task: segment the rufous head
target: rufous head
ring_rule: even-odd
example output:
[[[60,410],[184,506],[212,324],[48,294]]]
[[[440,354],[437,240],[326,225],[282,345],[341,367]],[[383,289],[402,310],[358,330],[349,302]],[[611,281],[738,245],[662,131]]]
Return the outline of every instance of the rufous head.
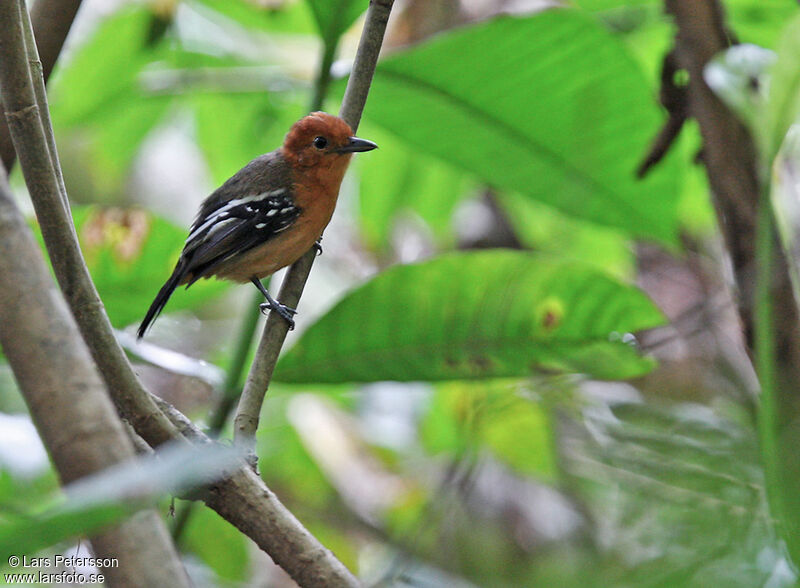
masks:
[[[346,165],[352,153],[368,151],[377,148],[376,143],[355,137],[349,125],[342,119],[324,112],[314,112],[295,123],[287,134],[282,147],[283,155],[291,165],[299,167]]]

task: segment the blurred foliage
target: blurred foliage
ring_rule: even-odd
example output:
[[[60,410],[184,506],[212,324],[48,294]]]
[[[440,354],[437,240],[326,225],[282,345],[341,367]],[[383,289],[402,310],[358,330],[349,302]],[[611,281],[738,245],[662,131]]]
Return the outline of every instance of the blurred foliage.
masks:
[[[72,213],[85,260],[113,326],[120,328],[139,322],[157,292],[157,286],[166,280],[178,260],[186,231],[141,209],[109,208],[88,206],[73,208]],[[230,283],[214,280],[205,280],[171,298],[167,308],[173,310],[195,308],[230,287]]]
[[[205,508],[197,509],[187,524],[183,546],[186,550],[195,555],[209,567],[222,580],[230,582],[240,582],[246,579],[250,563],[250,556],[248,552],[248,540],[238,530],[212,510]]]
[[[35,553],[42,549],[81,535],[105,528],[144,508],[148,508],[164,495],[181,493],[218,479],[241,459],[241,452],[229,447],[209,445],[201,447],[190,446],[177,443],[161,447],[158,453],[126,462],[76,481],[64,488],[65,496],[38,496],[27,494],[24,509],[8,510],[12,499],[6,491],[16,483],[0,475],[0,496],[6,509],[0,520],[0,558],[7,563],[9,556]],[[38,483],[30,488],[37,489]]]
[[[314,15],[322,40],[327,44],[334,40],[338,40],[366,8],[363,2],[356,0],[307,0]]]
[[[498,380],[487,385],[463,382],[444,383],[436,386],[430,408],[420,426],[421,439],[426,449],[433,455],[446,454],[455,459],[487,448],[496,458],[521,474],[552,482],[558,480],[558,468],[555,460],[554,429],[546,407],[525,394],[524,387],[517,381]]]
[[[147,6],[138,5],[126,8],[113,16],[101,26],[93,37],[72,58],[68,68],[60,68],[50,86],[52,119],[56,128],[67,130],[78,127],[85,138],[87,155],[92,161],[92,176],[100,192],[113,191],[115,184],[121,182],[141,142],[148,132],[163,116],[169,105],[169,97],[154,95],[144,92],[137,78],[147,64],[159,59],[163,55],[161,40],[150,36],[158,18]]]
[[[664,317],[633,283],[638,274],[637,239],[680,253],[680,238],[712,239],[716,224],[702,167],[693,164],[701,143],[696,127],[688,123],[672,153],[642,182],[633,174],[666,116],[656,102],[661,63],[675,33],[660,0],[572,0],[571,7],[473,22],[410,46],[390,47],[380,63],[359,134],[376,141],[381,149],[356,159],[337,217],[352,212],[354,258],[338,258],[343,284],[373,268],[380,269],[309,326],[282,357],[262,417],[258,443],[262,475],[307,526],[351,568],[383,585],[723,586],[791,585],[795,577],[769,517],[752,416],[719,385],[706,397],[701,390],[714,372],[686,374],[694,385],[690,402],[670,394],[647,398],[630,385],[610,384],[610,396],[595,395],[589,378],[623,379],[650,372],[656,362],[638,351],[629,333],[661,325]],[[131,205],[140,200],[131,173],[154,131],[178,129],[198,146],[216,186],[256,155],[274,148],[304,110],[321,46],[337,44],[368,6],[366,0],[184,0],[165,13],[146,3],[123,6],[77,43],[53,76],[49,97],[69,180],[88,190],[71,190],[72,198],[114,207],[74,207],[75,224],[93,277],[115,327],[137,322],[178,257],[187,231]],[[739,39],[779,52],[767,106],[768,144],[778,147],[796,116],[796,3],[790,0],[726,0],[731,29]],[[43,513],[55,483],[52,474],[30,482],[4,471],[0,477],[0,542],[26,532],[33,551],[89,530],[97,519],[90,508],[56,526]],[[257,572],[251,544],[212,512],[198,510],[187,526],[181,548],[198,559],[218,585],[247,584]],[[467,210],[476,196],[489,194],[522,247],[534,251],[451,252],[464,244],[463,229],[486,221]],[[334,440],[319,455],[290,408],[297,391],[327,400],[331,427],[356,448],[355,466]],[[174,295],[167,310],[199,311],[226,286],[204,281]],[[433,260],[386,269],[389,260],[404,259],[398,241],[409,227],[423,236]],[[384,505],[367,511],[352,507],[360,489],[379,488],[392,487]],[[224,364],[229,341],[212,330],[209,354]],[[361,388],[351,382],[424,381],[383,392],[384,383]],[[330,476],[324,459],[339,460],[345,480]],[[326,241],[326,261],[344,247]],[[375,470],[366,479],[362,460]]]

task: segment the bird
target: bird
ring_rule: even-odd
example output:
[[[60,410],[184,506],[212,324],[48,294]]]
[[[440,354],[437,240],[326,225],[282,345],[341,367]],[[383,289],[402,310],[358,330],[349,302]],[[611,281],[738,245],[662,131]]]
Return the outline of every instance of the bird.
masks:
[[[283,305],[272,297],[260,280],[293,263],[314,246],[321,252],[320,239],[334,212],[341,183],[353,153],[369,151],[378,148],[374,142],[355,137],[350,126],[342,119],[324,112],[313,112],[299,120],[290,128],[281,147],[252,160],[204,200],[191,226],[181,254],[172,273],[156,295],[137,331],[138,339],[142,338],[178,286],[185,284],[187,288],[202,278],[215,277],[241,283],[252,282],[267,300],[259,306],[263,312],[274,311],[288,322],[290,329],[294,328],[296,310]]]

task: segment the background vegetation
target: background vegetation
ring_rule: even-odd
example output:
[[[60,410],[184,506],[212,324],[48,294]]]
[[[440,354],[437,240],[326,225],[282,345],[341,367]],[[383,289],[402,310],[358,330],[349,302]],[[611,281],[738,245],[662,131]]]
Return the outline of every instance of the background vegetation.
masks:
[[[785,422],[759,408],[754,363],[767,393],[781,408],[795,392],[770,314],[771,290],[753,300],[758,265],[730,266],[731,240],[712,205],[708,139],[702,122],[687,121],[661,162],[636,175],[670,113],[658,103],[662,85],[689,88],[685,66],[665,78],[661,66],[680,29],[661,1],[577,0],[543,10],[543,2],[408,0],[396,6],[358,135],[378,142],[380,150],[355,158],[299,310],[298,329],[291,334],[264,404],[257,444],[262,478],[308,528],[368,585],[725,586],[790,586],[796,582],[800,517],[788,498],[800,480],[783,460],[794,413],[782,412]],[[52,117],[81,247],[110,318],[148,387],[223,438],[231,437],[226,420],[252,356],[256,314],[249,290],[209,281],[177,293],[143,344],[133,342],[134,328],[178,257],[198,202],[252,157],[275,148],[315,95],[336,113],[367,3],[359,0],[186,0],[108,5],[86,1],[48,87]],[[796,141],[790,126],[797,116],[800,34],[797,3],[786,0],[727,0],[721,3],[734,49],[713,63],[706,79],[754,136],[762,202],[772,200],[787,267],[794,272],[797,224]],[[211,510],[179,502],[171,524],[184,562],[198,585],[292,585],[248,539]],[[7,364],[0,363],[0,469],[0,502],[8,512],[46,507],[58,484],[45,460],[35,461],[28,430],[22,463],[13,460],[12,435],[26,431],[25,408]],[[28,548],[61,550],[94,519],[88,515]],[[7,543],[31,529],[3,514]],[[317,62],[335,57],[330,84],[317,74]]]

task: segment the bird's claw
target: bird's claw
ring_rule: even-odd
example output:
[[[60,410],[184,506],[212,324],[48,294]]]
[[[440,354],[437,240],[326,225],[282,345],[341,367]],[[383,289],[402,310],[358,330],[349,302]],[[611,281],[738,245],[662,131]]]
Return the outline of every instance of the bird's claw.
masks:
[[[321,243],[322,237],[321,237],[313,244],[313,248],[315,249],[317,256],[318,256],[322,255],[323,251],[323,249]]]
[[[285,320],[286,320],[289,325],[289,330],[293,330],[295,327],[295,322],[292,316],[297,313],[296,309],[291,308],[287,306],[277,302],[274,304],[271,302],[264,302],[259,305],[260,310],[264,315],[268,311],[274,311]]]

